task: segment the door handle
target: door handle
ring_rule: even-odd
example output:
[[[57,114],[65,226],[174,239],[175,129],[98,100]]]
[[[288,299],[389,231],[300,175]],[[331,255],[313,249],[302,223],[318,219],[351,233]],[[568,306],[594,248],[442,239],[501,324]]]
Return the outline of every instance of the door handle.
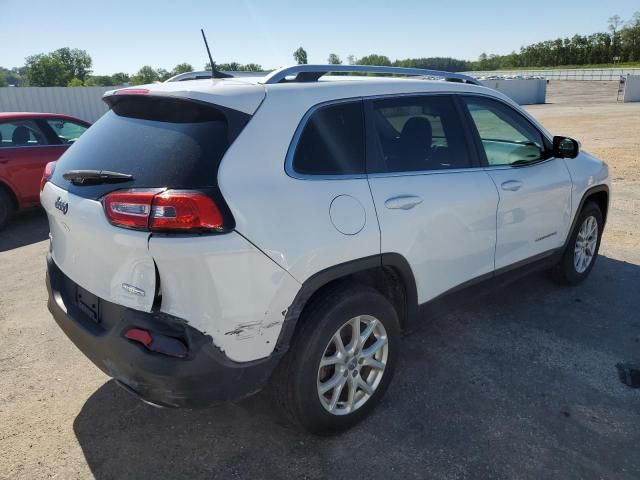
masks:
[[[423,200],[418,196],[396,196],[398,197],[393,197],[386,200],[385,203],[386,208],[391,209],[397,209],[408,210],[420,204]]]
[[[517,191],[523,186],[522,182],[515,180],[509,180],[511,181],[506,181],[501,184],[501,186],[502,190],[509,191]]]

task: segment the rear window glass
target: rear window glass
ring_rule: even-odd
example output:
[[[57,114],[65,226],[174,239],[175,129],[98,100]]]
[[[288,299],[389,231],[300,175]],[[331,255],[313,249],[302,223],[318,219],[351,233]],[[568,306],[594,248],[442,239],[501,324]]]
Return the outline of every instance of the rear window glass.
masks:
[[[362,101],[350,103],[344,103],[323,107],[313,113],[309,118],[298,141],[293,160],[293,168],[297,173],[315,175],[334,175],[361,174],[365,172],[364,148],[364,122]]]
[[[74,186],[62,178],[63,173],[72,170],[106,170],[133,175],[134,181],[119,184],[119,188],[128,187],[154,187],[191,188],[215,186],[218,166],[227,149],[239,132],[238,121],[244,126],[250,116],[242,113],[181,100],[125,97],[117,103],[73,144],[60,159],[52,179],[53,183],[73,191],[90,189],[91,187]]]

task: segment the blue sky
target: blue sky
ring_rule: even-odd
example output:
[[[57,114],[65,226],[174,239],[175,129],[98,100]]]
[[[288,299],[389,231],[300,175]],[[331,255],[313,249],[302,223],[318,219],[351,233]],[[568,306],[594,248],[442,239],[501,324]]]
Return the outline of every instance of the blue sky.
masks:
[[[381,0],[263,1],[254,0],[164,1],[145,0],[93,2],[89,0],[0,0],[0,65],[7,67],[23,65],[25,56],[66,46],[85,49],[93,57],[95,74],[109,74],[118,71],[133,73],[145,64],[170,69],[179,62],[188,62],[198,69],[203,67],[206,57],[199,34],[200,27],[206,30],[216,62],[258,63],[267,68],[293,63],[292,52],[301,45],[307,50],[310,63],[325,63],[329,52],[338,53],[344,60],[350,53],[358,57],[376,52],[394,58],[441,56],[475,59],[482,53],[507,53],[529,43],[554,38],[606,30],[608,17],[616,13],[626,20],[640,7],[638,0],[566,0],[525,2],[516,0],[385,1]]]

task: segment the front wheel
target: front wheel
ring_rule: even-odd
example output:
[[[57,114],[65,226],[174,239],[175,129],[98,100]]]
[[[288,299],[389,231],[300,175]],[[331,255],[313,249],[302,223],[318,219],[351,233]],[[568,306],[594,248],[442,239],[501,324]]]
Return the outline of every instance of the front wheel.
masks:
[[[364,418],[376,405],[384,393],[393,375],[400,339],[400,331],[397,313],[387,299],[377,291],[369,287],[343,284],[333,287],[318,298],[314,299],[300,320],[301,324],[289,352],[283,359],[276,377],[276,400],[293,420],[314,433],[335,433],[349,428]]]
[[[14,207],[13,202],[11,198],[7,192],[0,186],[0,230],[7,225],[11,217],[14,212]]]
[[[597,204],[591,201],[585,205],[580,213],[565,252],[556,269],[557,278],[565,284],[576,285],[586,279],[594,265],[598,254],[603,228],[603,219],[601,211]]]

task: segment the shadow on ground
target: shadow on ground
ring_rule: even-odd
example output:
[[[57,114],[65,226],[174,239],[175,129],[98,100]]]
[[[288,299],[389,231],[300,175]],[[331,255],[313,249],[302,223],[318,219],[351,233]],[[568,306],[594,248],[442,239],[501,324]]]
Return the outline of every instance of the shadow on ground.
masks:
[[[396,377],[383,402],[367,421],[339,437],[315,438],[283,423],[264,394],[236,403],[196,411],[155,409],[140,402],[109,381],[86,401],[73,426],[90,468],[97,479],[124,478],[487,478],[639,478],[640,458],[636,453],[640,438],[640,391],[627,388],[618,381],[615,366],[618,361],[640,360],[640,267],[601,256],[590,279],[579,287],[561,288],[549,282],[544,275],[533,275],[448,314],[430,319],[405,339]]]
[[[47,218],[42,209],[34,209],[29,211],[18,213],[3,230],[0,230],[0,252],[8,251],[17,248],[39,242],[48,238],[49,230]]]

